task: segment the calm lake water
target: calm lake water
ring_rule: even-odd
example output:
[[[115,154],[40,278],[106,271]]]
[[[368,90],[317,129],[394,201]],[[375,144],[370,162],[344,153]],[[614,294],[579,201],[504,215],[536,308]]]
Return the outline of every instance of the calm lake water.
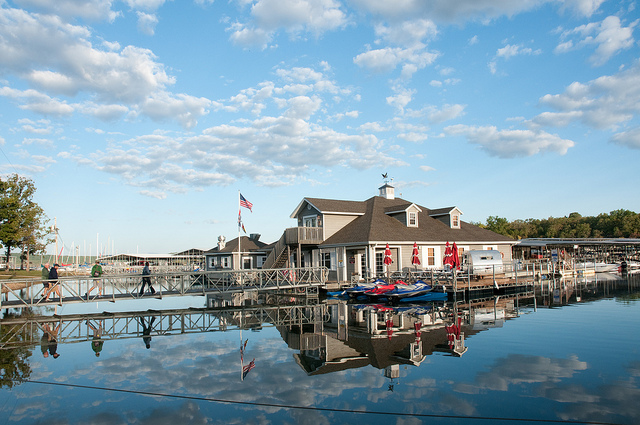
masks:
[[[46,424],[230,424],[315,424],[448,424],[595,423],[640,424],[640,291],[635,277],[630,284],[624,281],[573,286],[572,282],[546,285],[535,297],[526,293],[472,302],[426,304],[393,309],[334,300],[279,299],[277,306],[272,298],[243,301],[254,306],[220,308],[225,302],[196,297],[66,306],[32,313],[49,315],[50,323],[39,317],[30,320],[13,310],[0,321],[2,376],[0,395],[0,423]],[[460,338],[453,327],[444,327],[460,323]]]

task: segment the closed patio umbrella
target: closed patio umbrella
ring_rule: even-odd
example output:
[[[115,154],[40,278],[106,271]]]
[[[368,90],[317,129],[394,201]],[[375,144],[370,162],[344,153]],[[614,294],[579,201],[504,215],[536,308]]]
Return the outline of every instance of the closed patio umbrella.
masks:
[[[459,257],[458,250],[456,243],[454,242],[452,246],[452,268],[459,269],[460,267],[460,261]]]
[[[416,266],[416,270],[417,268],[417,266],[421,264],[419,257],[419,253],[418,249],[417,244],[418,243],[414,242],[412,256],[411,263]]]
[[[445,252],[443,261],[443,265],[448,265],[453,268],[453,261],[452,250],[450,245],[448,241],[447,240],[446,245]]]
[[[387,277],[389,280],[389,265],[393,262],[389,245],[387,242],[385,249],[383,262],[386,266],[387,270]]]

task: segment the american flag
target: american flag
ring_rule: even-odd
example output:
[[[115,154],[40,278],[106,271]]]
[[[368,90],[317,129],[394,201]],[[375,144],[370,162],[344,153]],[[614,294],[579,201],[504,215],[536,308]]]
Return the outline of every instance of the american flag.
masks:
[[[252,208],[253,204],[247,200],[240,194],[240,206],[244,207],[248,209],[252,212]]]
[[[243,367],[243,371],[242,378],[244,381],[244,379],[247,375],[255,366],[255,357],[248,365],[244,366]]]

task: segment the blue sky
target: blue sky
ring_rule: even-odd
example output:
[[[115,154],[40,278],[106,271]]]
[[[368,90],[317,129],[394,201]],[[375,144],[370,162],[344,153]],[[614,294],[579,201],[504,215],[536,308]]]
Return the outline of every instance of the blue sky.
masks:
[[[304,196],[362,201],[376,195],[386,172],[401,197],[429,208],[459,206],[465,221],[483,222],[492,214],[512,219],[559,217],[575,212],[591,216],[622,208],[639,212],[640,160],[640,13],[636,1],[570,0],[565,1],[445,0],[196,0],[192,1],[116,0],[0,0],[0,175],[16,173],[33,180],[38,190],[35,200],[57,224],[67,254],[75,245],[81,253],[95,253],[96,243],[109,252],[167,253],[192,248],[214,248],[218,236],[237,237],[238,190],[254,205],[253,212],[242,210],[246,232],[262,234],[263,242],[277,241],[284,229],[296,224],[288,217]]]

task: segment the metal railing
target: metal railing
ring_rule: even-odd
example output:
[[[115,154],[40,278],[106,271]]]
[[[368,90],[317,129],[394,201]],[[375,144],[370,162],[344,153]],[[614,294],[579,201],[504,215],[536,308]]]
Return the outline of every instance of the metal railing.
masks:
[[[319,304],[316,299],[315,304],[305,300],[295,305],[261,305],[214,308],[164,310],[140,312],[123,312],[45,317],[26,316],[0,320],[0,325],[3,329],[0,339],[0,350],[20,346],[30,346],[40,343],[41,336],[47,331],[55,331],[56,340],[61,343],[69,343],[89,341],[98,336],[100,340],[112,340],[153,336],[211,332],[246,329],[267,324],[275,326],[298,326],[322,323],[327,314],[327,304]]]
[[[201,295],[212,293],[255,291],[286,290],[302,292],[325,285],[327,277],[326,268],[292,268],[288,269],[269,269],[159,273],[148,276],[155,291],[152,295],[159,298],[166,296]],[[33,307],[41,305],[101,301],[131,300],[147,296],[149,292],[141,293],[143,275],[124,274],[126,275],[111,275],[95,278],[88,276],[60,277],[54,286],[59,290],[59,294],[51,287],[49,299],[45,299],[46,291],[41,280],[9,280],[0,282],[2,297],[0,301],[0,309],[5,308]],[[98,294],[98,287],[89,292],[94,285],[99,285],[102,295]]]

